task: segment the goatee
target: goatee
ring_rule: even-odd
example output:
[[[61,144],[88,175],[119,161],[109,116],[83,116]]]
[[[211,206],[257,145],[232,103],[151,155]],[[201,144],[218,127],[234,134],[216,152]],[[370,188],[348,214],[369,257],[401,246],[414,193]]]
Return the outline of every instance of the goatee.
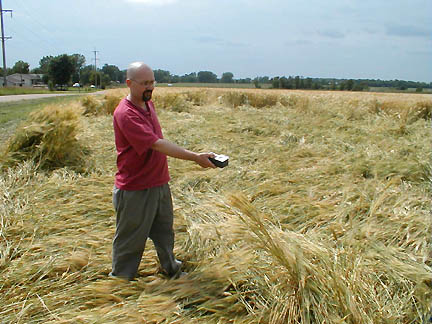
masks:
[[[142,98],[144,102],[150,101],[152,97],[152,90],[145,90],[143,93]]]

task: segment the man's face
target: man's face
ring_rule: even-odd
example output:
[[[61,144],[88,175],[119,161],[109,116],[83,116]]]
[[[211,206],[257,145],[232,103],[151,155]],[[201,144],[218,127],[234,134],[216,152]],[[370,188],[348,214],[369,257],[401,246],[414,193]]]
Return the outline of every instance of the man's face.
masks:
[[[134,77],[130,79],[129,86],[131,93],[134,97],[142,99],[142,101],[146,102],[151,100],[154,87],[155,83],[154,75],[152,71],[148,69],[143,69],[138,72]]]

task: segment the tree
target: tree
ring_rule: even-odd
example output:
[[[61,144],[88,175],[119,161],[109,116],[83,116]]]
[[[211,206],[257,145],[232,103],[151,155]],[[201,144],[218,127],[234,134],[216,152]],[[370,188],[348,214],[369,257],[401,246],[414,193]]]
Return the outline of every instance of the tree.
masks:
[[[94,74],[94,66],[90,65],[87,65],[81,69],[80,74],[81,84],[83,85],[87,85],[91,84],[90,79],[91,73],[93,72]]]
[[[236,83],[245,84],[249,84],[253,81],[252,80],[251,78],[243,78],[245,79],[240,79],[236,80]]]
[[[302,77],[300,80],[300,89],[304,89],[305,87],[304,79]]]
[[[359,91],[368,90],[368,86],[366,82],[362,81],[363,82],[356,82],[353,87],[352,90],[355,91]]]
[[[300,77],[298,76],[296,76],[294,80],[296,81],[294,81],[295,83],[295,89],[300,89]]]
[[[94,70],[94,68],[90,71],[89,78],[89,83],[94,85],[99,84],[97,85],[101,85],[101,73],[97,71]]]
[[[333,81],[331,81],[330,86],[330,90],[336,90],[336,83],[333,79]]]
[[[155,80],[159,83],[167,83],[171,82],[171,75],[169,71],[161,70],[162,69],[158,69],[153,71],[154,72]]]
[[[233,77],[234,77],[233,73],[229,72],[224,72],[222,75],[220,82],[223,83],[234,83]]]
[[[70,82],[72,75],[74,71],[74,63],[72,58],[66,54],[62,54],[51,59],[49,66],[48,73],[50,80],[52,80],[54,84],[62,86],[67,84]]]
[[[353,89],[354,85],[354,80],[351,79],[347,81],[346,84],[346,90],[350,90],[351,91]]]
[[[10,68],[6,68],[6,74],[9,75],[13,73],[11,71],[13,70]],[[0,67],[0,76],[3,76],[3,68]]]
[[[202,83],[216,83],[218,79],[217,80],[217,75],[212,72],[208,71],[202,71],[198,72],[198,81]]]
[[[70,56],[74,64],[74,65],[77,69],[81,69],[85,65],[86,61],[85,56],[81,54],[72,54]]]
[[[291,83],[290,85],[290,80],[288,79],[284,76],[284,77],[279,78],[279,88],[286,89],[291,89],[292,87]]]
[[[181,77],[177,75],[172,75],[171,78],[171,83],[176,83],[181,82]]]
[[[191,83],[198,82],[198,78],[196,73],[195,72],[191,72],[193,73],[186,74],[180,77],[179,80],[180,82],[184,82]]]
[[[272,88],[276,88],[274,89],[280,88],[280,82],[279,77],[274,77],[272,80]]]
[[[317,90],[321,88],[321,85],[317,82],[313,82],[312,87],[312,89]]]
[[[39,62],[39,67],[34,69],[33,68],[33,73],[42,74],[48,74],[49,66],[50,63],[53,58],[53,56],[45,56],[41,58]]]
[[[112,80],[111,80],[110,76],[102,72],[98,72],[100,75],[101,82],[97,84],[100,84],[102,89],[104,89],[110,84]]]
[[[261,87],[260,83],[259,85],[259,80],[257,76],[253,81],[253,83],[255,87],[255,88],[260,89]]]
[[[105,64],[102,68],[101,70],[104,74],[108,76],[110,81],[118,82],[122,82],[123,76],[123,74],[117,66]]]
[[[48,82],[49,77],[48,74],[49,68],[49,64],[53,58],[53,56],[44,56],[39,62],[39,67],[32,70],[33,73],[39,74],[43,74],[42,80],[46,85]]]
[[[270,80],[268,76],[263,76],[265,77],[257,77],[259,83],[263,84],[267,84],[270,83]]]
[[[73,74],[72,77],[72,82],[77,82],[81,83],[80,76],[81,69],[84,67],[86,61],[84,56],[80,54],[74,54],[69,56],[73,64],[74,68]]]
[[[27,74],[29,73],[29,69],[30,65],[29,64],[25,62],[20,60],[21,61],[17,61],[14,66],[13,66],[11,70],[11,74],[18,73],[23,74]]]

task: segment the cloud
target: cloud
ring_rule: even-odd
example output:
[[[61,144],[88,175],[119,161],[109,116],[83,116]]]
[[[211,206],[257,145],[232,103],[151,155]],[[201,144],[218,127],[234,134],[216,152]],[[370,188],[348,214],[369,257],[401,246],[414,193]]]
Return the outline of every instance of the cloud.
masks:
[[[215,44],[220,46],[239,47],[243,47],[248,46],[248,44],[243,42],[239,42],[230,40],[226,40],[221,38],[216,37],[207,35],[201,35],[203,36],[196,37],[195,40],[200,43],[205,44]]]
[[[342,33],[334,30],[326,30],[322,31],[319,31],[318,34],[325,37],[329,38],[338,39],[344,38],[346,36]]]
[[[432,50],[415,50],[411,51],[411,50],[406,52],[410,55],[420,56],[429,57],[431,57],[432,55]]]
[[[297,39],[295,40],[290,40],[286,42],[285,43],[285,44],[290,46],[295,45],[304,46],[308,45],[312,45],[314,43],[311,40],[307,39]]]
[[[293,47],[300,48],[304,48],[310,46],[314,44],[314,42],[309,39],[290,39],[283,42],[283,44],[284,46],[292,48]]]
[[[219,38],[211,36],[200,36],[195,39],[200,43],[219,43],[223,42],[223,40]]]
[[[387,32],[386,30],[387,35],[393,36],[406,37],[429,37],[431,34],[431,32],[425,29],[416,27],[415,26],[401,25],[392,25],[387,27]]]
[[[178,2],[178,0],[126,0],[126,2],[133,3],[143,4],[151,6],[160,6],[172,4]]]
[[[246,47],[250,45],[248,43],[233,41],[226,41],[225,44],[226,46],[235,47]]]

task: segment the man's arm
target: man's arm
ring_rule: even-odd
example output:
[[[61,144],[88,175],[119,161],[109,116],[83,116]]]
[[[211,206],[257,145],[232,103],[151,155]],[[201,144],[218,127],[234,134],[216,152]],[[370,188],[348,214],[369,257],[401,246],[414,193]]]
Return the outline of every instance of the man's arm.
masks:
[[[201,167],[206,168],[215,168],[216,166],[208,160],[209,157],[213,157],[216,155],[212,153],[196,153],[185,149],[181,147],[176,144],[164,139],[158,139],[151,147],[152,149],[160,152],[166,155],[176,158],[186,160],[193,161],[200,165]]]

